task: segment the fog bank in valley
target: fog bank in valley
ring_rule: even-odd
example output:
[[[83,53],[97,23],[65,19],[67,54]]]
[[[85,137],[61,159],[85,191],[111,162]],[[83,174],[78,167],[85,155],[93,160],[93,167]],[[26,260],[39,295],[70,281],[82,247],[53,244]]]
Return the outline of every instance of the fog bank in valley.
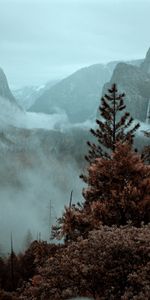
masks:
[[[29,229],[32,234],[33,239],[37,239],[37,236],[44,240],[49,240],[50,232],[50,225],[54,224],[57,217],[61,216],[64,206],[68,204],[71,191],[73,190],[73,202],[83,201],[82,194],[83,183],[79,177],[85,165],[84,155],[87,151],[86,142],[89,138],[89,128],[95,127],[95,120],[88,120],[84,123],[70,124],[65,112],[56,109],[55,113],[51,115],[47,115],[40,113],[36,113],[26,112],[17,108],[5,99],[0,98],[1,105],[0,124],[0,207],[1,214],[0,217],[0,234],[1,238],[0,245],[0,252],[5,253],[10,252],[10,235],[13,234],[14,250],[18,251],[24,248],[25,244],[25,238]],[[150,126],[142,122],[137,137],[143,138],[143,130],[148,130]],[[143,144],[148,143],[148,139],[145,138]],[[142,143],[139,143],[140,148]]]
[[[10,245],[10,234],[13,233],[14,247],[15,251],[21,250],[24,245],[24,240],[28,230],[30,230],[33,236],[33,239],[37,239],[37,234],[40,233],[42,239],[48,240],[50,235],[50,225],[55,224],[55,219],[61,215],[65,204],[68,205],[71,190],[73,189],[73,198],[75,202],[81,200],[81,195],[82,183],[78,176],[79,174],[77,167],[73,161],[64,164],[53,157],[49,158],[49,160],[41,156],[38,165],[38,155],[36,164],[34,161],[34,166],[30,167],[20,163],[17,164],[17,160],[11,164],[11,156],[6,165],[1,159],[0,176],[4,174],[6,183],[1,182],[3,186],[0,186],[0,209],[1,213],[0,222],[0,231],[2,251],[5,250],[9,251]],[[51,213],[50,210],[50,204],[51,206]]]
[[[58,112],[52,115],[48,115],[32,113],[21,111],[8,102],[1,98],[2,109],[0,116],[0,205],[1,214],[0,219],[0,234],[1,238],[0,245],[0,251],[5,253],[10,251],[10,235],[13,234],[14,250],[18,251],[22,249],[25,243],[25,236],[30,229],[34,240],[39,234],[43,240],[49,240],[50,232],[50,225],[54,224],[57,217],[61,216],[65,204],[68,204],[71,191],[73,189],[73,201],[79,201],[83,199],[81,195],[83,184],[79,177],[81,170],[74,156],[75,151],[80,152],[79,148],[81,144],[76,145],[76,150],[74,146],[75,141],[66,116],[63,112]],[[85,122],[84,127],[90,126],[89,122]],[[76,124],[75,129],[80,127],[80,124]]]

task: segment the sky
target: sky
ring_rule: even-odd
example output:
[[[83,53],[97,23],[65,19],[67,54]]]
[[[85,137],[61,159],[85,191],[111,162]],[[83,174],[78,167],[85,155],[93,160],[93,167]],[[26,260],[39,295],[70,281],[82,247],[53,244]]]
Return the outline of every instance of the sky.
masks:
[[[29,85],[40,85],[54,79],[60,79],[72,73],[78,69],[96,63],[105,63],[115,60],[127,60],[140,58],[144,58],[150,45],[150,38],[149,34],[150,22],[150,0],[0,0],[0,67],[4,70],[11,88],[18,88]]]

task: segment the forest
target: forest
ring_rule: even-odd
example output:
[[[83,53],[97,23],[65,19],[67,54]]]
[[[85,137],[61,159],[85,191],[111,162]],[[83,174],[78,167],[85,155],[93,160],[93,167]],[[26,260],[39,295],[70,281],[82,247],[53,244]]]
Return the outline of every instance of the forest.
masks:
[[[7,300],[13,300],[17,299],[28,300],[57,300],[70,299],[74,297],[87,297],[98,300],[150,300],[150,294],[150,146],[145,146],[140,153],[134,146],[134,139],[141,123],[136,122],[126,110],[125,99],[125,94],[119,92],[116,84],[114,82],[101,99],[99,110],[99,116],[96,120],[96,128],[90,130],[92,141],[87,141],[88,153],[85,153],[86,167],[80,178],[86,184],[82,191],[84,201],[74,203],[71,192],[69,205],[64,207],[64,211],[55,224],[49,229],[50,239],[49,243],[39,238],[28,244],[27,249],[21,253],[15,253],[12,244],[10,256],[0,257],[0,299]],[[150,132],[145,130],[144,135],[149,140]]]

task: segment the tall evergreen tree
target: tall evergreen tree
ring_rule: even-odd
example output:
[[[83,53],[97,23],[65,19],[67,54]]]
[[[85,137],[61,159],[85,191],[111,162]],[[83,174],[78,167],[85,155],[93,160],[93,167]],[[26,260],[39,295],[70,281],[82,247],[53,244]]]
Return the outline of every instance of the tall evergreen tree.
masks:
[[[116,144],[117,142],[121,142],[130,141],[132,144],[136,130],[139,128],[140,124],[133,125],[133,118],[131,117],[129,112],[125,112],[125,113],[121,115],[122,111],[126,108],[124,101],[125,93],[120,94],[118,92],[116,84],[113,84],[111,88],[108,90],[108,94],[106,94],[102,97],[101,102],[99,109],[101,117],[101,120],[97,119],[96,122],[99,128],[90,130],[93,136],[97,138],[97,143],[92,143],[88,141],[87,143],[89,147],[89,153],[85,157],[88,162],[93,162],[96,158],[101,157],[105,157],[110,158],[110,152],[115,150]]]
[[[88,143],[90,148],[89,153],[86,157],[89,163],[86,174],[80,176],[88,186],[83,191],[85,202],[81,205],[66,207],[63,216],[58,221],[58,225],[54,229],[55,236],[64,236],[66,242],[76,239],[80,235],[86,237],[88,232],[93,229],[97,229],[100,224],[110,225],[124,225],[131,221],[133,225],[140,226],[142,221],[147,224],[150,220],[150,166],[145,165],[140,155],[136,153],[132,148],[133,140],[136,130],[140,127],[139,123],[133,126],[133,119],[127,111],[121,117],[120,115],[125,108],[124,99],[125,94],[119,94],[114,83],[111,89],[108,90],[109,94],[103,97],[100,109],[102,120],[96,120],[99,128],[95,130],[91,129],[91,133],[97,138],[97,144]]]

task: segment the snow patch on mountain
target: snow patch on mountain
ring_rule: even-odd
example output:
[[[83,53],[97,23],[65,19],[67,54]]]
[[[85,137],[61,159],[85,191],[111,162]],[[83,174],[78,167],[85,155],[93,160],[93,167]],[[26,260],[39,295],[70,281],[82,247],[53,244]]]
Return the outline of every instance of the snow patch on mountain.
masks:
[[[22,106],[25,110],[29,109],[35,102],[46,90],[50,88],[58,82],[58,80],[52,80],[48,82],[48,83],[35,86],[25,86],[18,89],[14,89],[12,90],[15,97],[16,97],[18,104]]]
[[[68,119],[66,114],[62,110],[57,113],[51,114],[52,115],[47,115],[42,113],[38,113],[22,111],[4,98],[0,97],[0,104],[1,108],[0,119],[0,124],[1,128],[4,128],[9,125],[10,126],[18,127],[19,128],[32,129],[36,128],[37,129],[58,129],[63,128],[63,126],[67,127],[68,123]]]

